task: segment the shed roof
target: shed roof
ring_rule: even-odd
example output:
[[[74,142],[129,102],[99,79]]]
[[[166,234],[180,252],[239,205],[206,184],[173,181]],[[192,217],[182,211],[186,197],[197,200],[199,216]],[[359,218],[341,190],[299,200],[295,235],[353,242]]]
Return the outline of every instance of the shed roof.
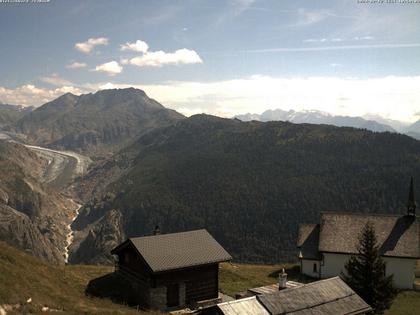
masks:
[[[204,229],[185,232],[130,238],[125,242],[118,246],[111,251],[112,254],[118,253],[127,243],[131,243],[136,249],[153,272],[160,272],[219,262],[228,261],[232,259],[230,254]]]
[[[302,255],[302,258],[309,259],[314,259],[318,260],[320,257],[318,249],[319,241],[319,234],[320,228],[319,224],[301,224],[299,226],[298,241],[297,245]]]
[[[257,296],[258,301],[273,315],[288,314],[302,315],[311,314],[311,315],[318,314],[334,315],[347,314],[360,314],[371,310],[370,306],[365,302],[349,287],[338,277],[318,281],[298,287],[284,290],[269,294],[265,294]]]
[[[348,213],[335,213],[323,212],[321,218],[318,250],[321,252],[333,252],[353,254],[357,252],[358,237],[363,228],[368,221],[373,222],[381,255],[397,257],[420,258],[420,220],[414,216],[383,215]]]
[[[232,301],[218,304],[217,306],[224,315],[271,315],[264,307],[264,306],[259,303],[255,296],[247,298]]]

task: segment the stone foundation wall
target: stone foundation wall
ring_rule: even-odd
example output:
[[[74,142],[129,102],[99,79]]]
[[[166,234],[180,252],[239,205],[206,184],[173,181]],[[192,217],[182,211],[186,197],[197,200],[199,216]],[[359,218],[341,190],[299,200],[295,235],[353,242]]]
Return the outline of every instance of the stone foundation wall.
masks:
[[[150,289],[150,307],[153,309],[165,310],[167,307],[167,299],[166,301],[167,295],[167,289],[164,285],[159,287],[153,288]]]

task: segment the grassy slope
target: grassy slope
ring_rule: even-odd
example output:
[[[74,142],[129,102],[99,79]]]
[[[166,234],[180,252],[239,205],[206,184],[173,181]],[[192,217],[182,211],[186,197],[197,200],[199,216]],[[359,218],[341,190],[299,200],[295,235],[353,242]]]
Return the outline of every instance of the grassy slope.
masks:
[[[60,314],[140,314],[127,307],[113,303],[106,299],[89,298],[85,296],[84,290],[89,280],[96,278],[112,271],[112,267],[104,266],[85,266],[79,265],[60,267],[52,266],[42,262],[38,259],[11,247],[5,243],[0,241],[0,305],[7,304],[20,304],[24,305],[16,314],[27,311],[33,314],[41,313],[42,306],[63,310]],[[298,270],[295,265],[267,265],[233,264],[223,263],[220,270],[220,290],[226,294],[233,295],[237,292],[244,291],[249,288],[275,283],[277,279],[277,273],[285,266],[289,280],[303,281],[299,279]],[[397,315],[402,314],[406,315],[415,314],[420,308],[420,292],[410,291],[403,291],[397,298],[388,314]],[[420,282],[420,264],[419,262],[416,274]],[[29,305],[25,303],[28,298],[33,298]],[[143,313],[147,314],[158,314],[156,313]]]
[[[220,272],[219,281],[220,291],[228,295],[234,296],[238,292],[245,291],[249,288],[253,288],[261,286],[276,283],[278,272],[283,268],[285,268],[288,275],[288,280],[303,281],[299,277],[299,273],[296,265],[289,264],[279,265],[269,265],[247,264],[235,264],[223,263],[220,267]]]
[[[420,291],[404,291],[399,294],[397,298],[394,302],[390,310],[385,315],[411,315],[419,314],[420,310]],[[415,271],[416,278],[415,283],[420,286],[420,259],[417,263],[416,273]]]
[[[274,283],[277,281],[277,273],[281,268],[285,267],[289,280],[302,281],[299,277],[297,272],[297,268],[292,265],[264,265],[236,264],[232,265],[228,264],[222,264],[220,272],[220,288],[223,293],[233,296],[236,292],[244,291],[248,288],[256,287]],[[414,315],[419,314],[420,306],[420,291],[402,291],[395,300],[390,310],[385,315]],[[420,282],[420,261],[417,265],[416,275],[418,284]]]
[[[103,275],[113,270],[111,267],[93,266],[68,266],[62,267],[52,266],[42,262],[38,259],[23,252],[15,249],[0,241],[0,305],[5,304],[23,304],[18,313],[28,311],[34,314],[41,313],[40,309],[44,306],[51,308],[65,310],[59,314],[140,314],[137,312],[127,307],[113,303],[109,300],[103,299],[87,298],[83,292],[89,280]],[[30,304],[25,303],[28,298],[33,298]]]

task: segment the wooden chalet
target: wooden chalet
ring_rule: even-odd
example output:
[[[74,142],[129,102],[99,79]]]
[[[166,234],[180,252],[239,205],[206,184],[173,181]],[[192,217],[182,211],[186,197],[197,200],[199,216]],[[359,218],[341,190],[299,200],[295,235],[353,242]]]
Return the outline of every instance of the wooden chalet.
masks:
[[[122,276],[127,281],[131,282],[133,291],[126,294],[130,299],[130,304],[137,304],[141,307],[164,310],[180,308],[197,305],[197,302],[209,300],[218,298],[218,263],[233,259],[229,254],[205,229],[186,232],[130,238],[112,250],[111,254],[118,256],[116,264],[116,273]]]

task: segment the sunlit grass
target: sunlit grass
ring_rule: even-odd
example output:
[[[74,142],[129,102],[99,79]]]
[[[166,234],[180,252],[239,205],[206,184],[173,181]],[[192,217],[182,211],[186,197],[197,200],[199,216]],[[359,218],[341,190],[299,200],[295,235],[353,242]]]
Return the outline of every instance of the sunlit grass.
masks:
[[[87,284],[90,280],[111,272],[114,268],[107,266],[53,266],[42,262],[38,259],[11,247],[0,241],[0,304],[18,304],[22,306],[14,313],[19,314],[25,313],[36,314],[46,314],[40,311],[42,307],[61,310],[60,314],[139,314],[137,311],[126,306],[117,304],[108,299],[100,299],[87,297],[84,292]],[[25,303],[30,298],[32,299],[31,303]],[[13,314],[13,312],[8,312],[8,314]]]
[[[246,289],[277,283],[278,272],[283,268],[285,268],[288,275],[288,279],[291,280],[299,281],[299,270],[297,265],[291,264],[266,265],[252,264],[236,264],[222,263],[220,267],[219,281],[220,291],[226,294],[234,297],[235,293],[248,290]]]
[[[83,265],[61,266],[51,266],[21,251],[15,249],[0,241],[0,304],[22,304],[21,308],[15,312],[8,312],[8,314],[46,314],[40,311],[43,306],[61,310],[60,314],[140,314],[131,308],[114,303],[108,299],[88,298],[84,292],[87,284],[90,280],[112,272],[113,268],[109,266],[91,266]],[[220,265],[219,285],[222,292],[232,296],[247,289],[276,283],[279,271],[284,267],[288,275],[288,279],[301,282],[309,280],[299,277],[299,269],[297,265],[289,264],[266,265],[246,264],[234,264],[224,263]],[[392,307],[386,314],[391,315],[410,315],[419,314],[420,304],[420,292],[412,291],[402,291],[397,297]],[[420,262],[417,266],[416,275],[420,283]],[[32,299],[32,303],[26,303],[28,298]]]

